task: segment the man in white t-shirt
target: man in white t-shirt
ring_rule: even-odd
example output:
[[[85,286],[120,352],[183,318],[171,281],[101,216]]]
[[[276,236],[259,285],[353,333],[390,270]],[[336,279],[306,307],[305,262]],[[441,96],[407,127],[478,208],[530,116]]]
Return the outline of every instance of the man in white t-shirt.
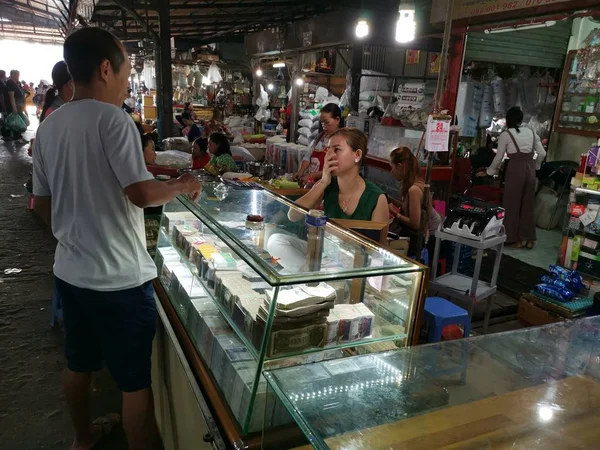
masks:
[[[139,134],[131,118],[120,108],[128,85],[130,63],[123,45],[107,31],[91,27],[79,30],[69,36],[64,43],[64,56],[75,86],[74,99],[57,110],[44,121],[37,132],[34,160],[34,190],[37,208],[45,218],[44,210],[51,210],[52,231],[58,241],[54,266],[55,282],[63,304],[67,368],[65,378],[65,394],[76,434],[71,450],[89,450],[121,418],[115,413],[92,423],[90,415],[91,374],[106,365],[123,394],[122,420],[131,450],[150,448],[148,441],[156,428],[152,400],[150,368],[152,345],[156,323],[156,311],[151,282],[157,275],[155,265],[146,250],[143,211],[146,206],[164,204],[180,194],[197,196],[202,187],[193,176],[185,176],[167,183],[157,182],[145,167]]]

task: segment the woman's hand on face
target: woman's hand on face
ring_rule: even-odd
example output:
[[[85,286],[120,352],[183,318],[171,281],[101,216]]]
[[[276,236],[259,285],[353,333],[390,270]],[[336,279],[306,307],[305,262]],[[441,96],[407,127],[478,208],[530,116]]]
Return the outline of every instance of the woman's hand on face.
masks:
[[[338,166],[338,162],[335,158],[335,154],[328,151],[325,158],[324,169],[323,167],[321,182],[327,186],[331,183],[332,175],[333,171],[337,170]]]

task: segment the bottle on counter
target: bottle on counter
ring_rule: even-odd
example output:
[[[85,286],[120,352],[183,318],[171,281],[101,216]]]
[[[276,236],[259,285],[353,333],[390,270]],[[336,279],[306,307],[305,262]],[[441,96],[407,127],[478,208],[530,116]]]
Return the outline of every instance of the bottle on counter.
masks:
[[[307,244],[306,265],[310,272],[317,272],[321,270],[322,255],[324,246],[324,230],[327,222],[327,218],[322,210],[311,209],[305,217],[305,223],[307,230]]]

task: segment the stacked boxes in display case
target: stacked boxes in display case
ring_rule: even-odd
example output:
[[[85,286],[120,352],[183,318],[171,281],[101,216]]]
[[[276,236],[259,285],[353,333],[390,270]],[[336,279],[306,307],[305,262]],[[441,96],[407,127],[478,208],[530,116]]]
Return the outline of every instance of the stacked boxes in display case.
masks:
[[[392,299],[386,300],[382,292],[372,292],[368,287],[357,295],[356,278],[351,271],[346,277],[302,277],[291,282],[279,281],[278,275],[287,273],[279,258],[272,255],[265,239],[257,239],[256,230],[247,229],[248,205],[256,209],[256,197],[270,194],[260,191],[231,190],[225,200],[216,200],[209,190],[217,188],[206,182],[204,195],[196,201],[211,211],[209,216],[189,208],[189,200],[177,199],[165,206],[158,237],[156,260],[160,281],[171,305],[175,310],[219,394],[244,433],[254,432],[290,422],[291,417],[268,389],[262,371],[268,368],[287,367],[341,357],[343,348],[366,344],[373,339],[403,342],[407,339],[404,323],[408,318],[392,318]],[[348,237],[344,234],[324,240],[323,263],[329,271],[356,267],[357,251],[362,256],[362,252],[343,242]],[[368,262],[378,266],[385,265],[385,258],[392,258],[396,272],[415,265],[386,252],[373,254],[378,262]],[[269,222],[267,214],[277,215],[279,208],[269,208],[265,213],[265,222],[276,231],[282,227],[277,221]],[[241,213],[220,216],[231,204],[240,208]],[[226,233],[217,233],[223,225],[229,227]],[[270,202],[281,202],[279,197],[273,196]],[[266,405],[272,403],[276,406],[265,411]],[[410,296],[408,289],[401,295]],[[389,303],[387,308],[380,306],[385,302]]]

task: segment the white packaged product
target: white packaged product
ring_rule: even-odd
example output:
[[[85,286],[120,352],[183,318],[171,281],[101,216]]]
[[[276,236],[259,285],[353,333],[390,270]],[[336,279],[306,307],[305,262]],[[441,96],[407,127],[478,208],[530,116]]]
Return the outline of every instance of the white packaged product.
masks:
[[[306,127],[311,128],[314,122],[310,119],[301,119],[299,122],[299,126],[302,127]]]
[[[305,146],[309,146],[310,142],[310,137],[303,136],[299,136],[298,140],[298,144]]]
[[[306,110],[300,111],[299,116],[303,119],[309,119],[314,120],[319,117],[319,112],[320,111],[312,109],[314,110]]]
[[[185,153],[180,151],[172,150],[168,150],[170,151],[157,152],[155,164],[157,165],[176,168],[187,168],[191,167],[192,159],[192,155],[189,153]]]
[[[312,121],[312,122],[310,127],[311,131],[319,130],[320,128],[320,122],[321,121],[317,120]]]
[[[298,133],[299,135],[303,136],[310,137],[312,133],[310,128],[306,127],[301,127],[303,128],[299,128]]]

